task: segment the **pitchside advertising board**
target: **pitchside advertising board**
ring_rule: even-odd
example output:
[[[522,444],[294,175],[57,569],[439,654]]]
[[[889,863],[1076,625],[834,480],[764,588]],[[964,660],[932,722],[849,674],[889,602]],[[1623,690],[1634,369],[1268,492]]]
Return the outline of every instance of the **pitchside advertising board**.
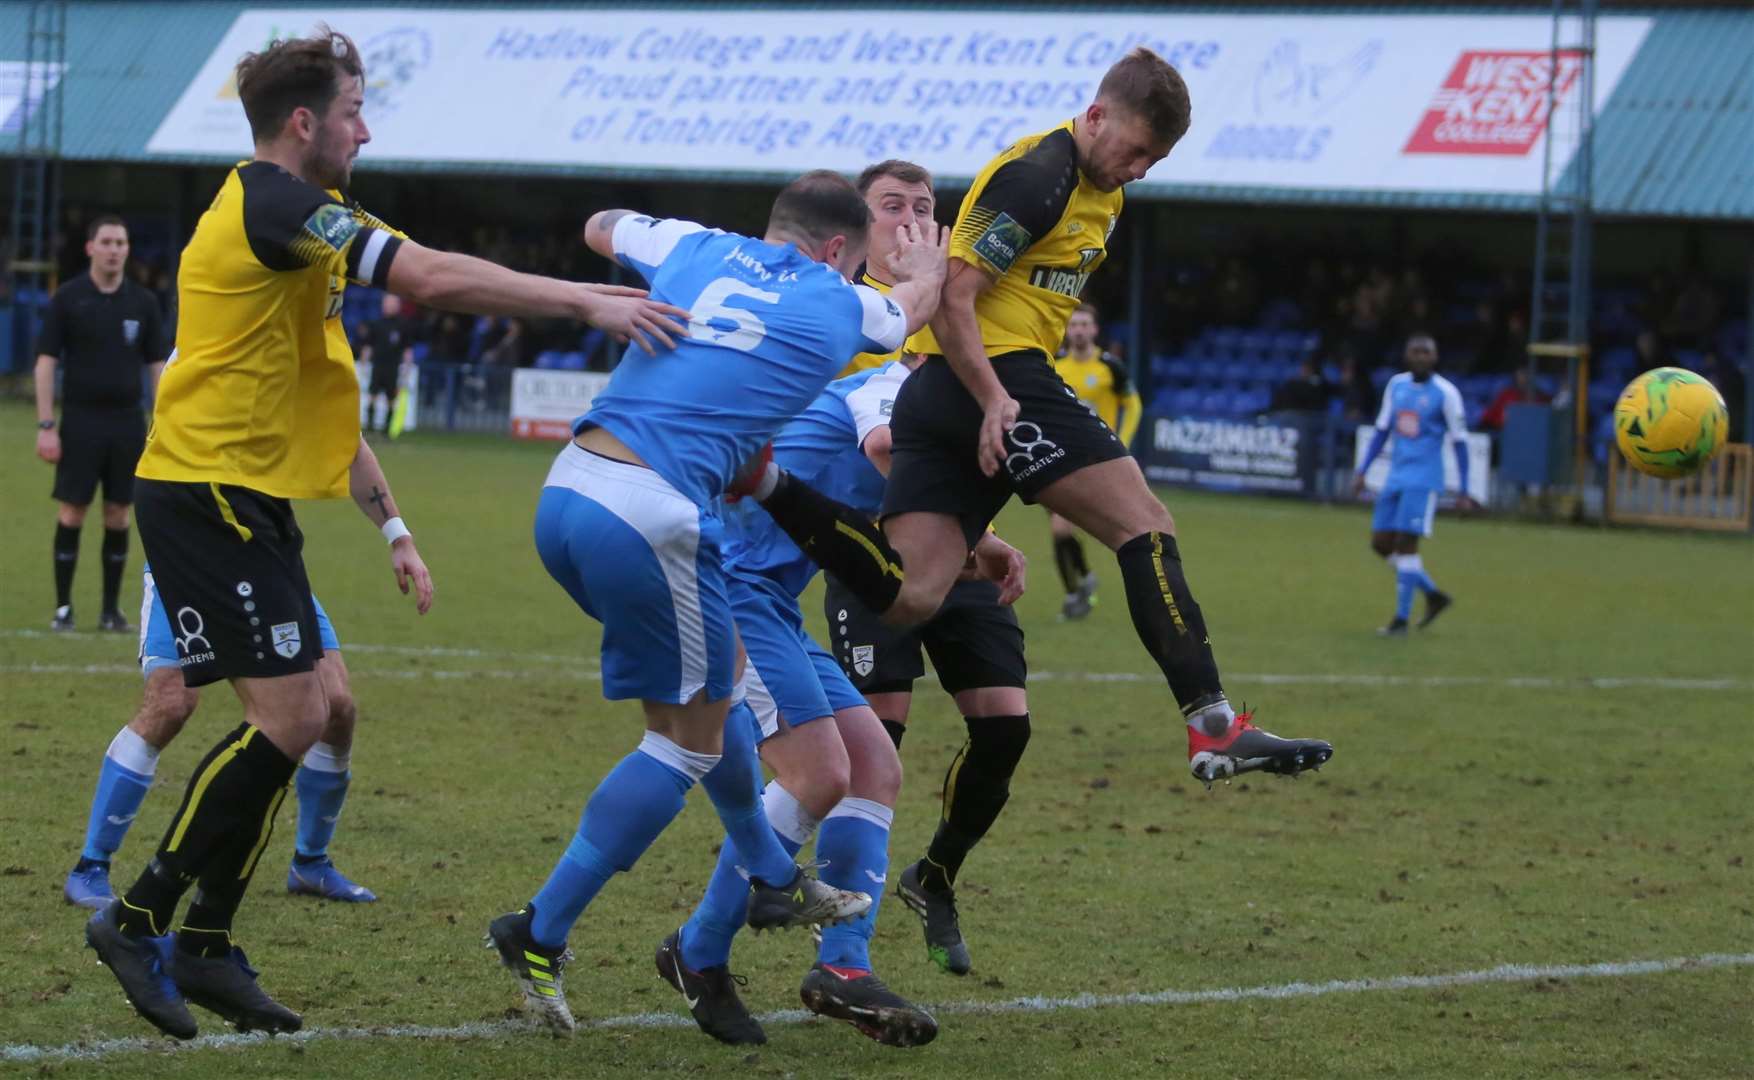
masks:
[[[1258,422],[1192,417],[1147,417],[1142,438],[1135,441],[1135,453],[1149,481],[1219,490],[1315,496],[1317,466],[1316,437],[1327,428],[1322,418],[1281,413]]]
[[[571,437],[571,424],[579,416],[587,411],[593,399],[608,384],[609,376],[604,373],[518,369],[513,374],[511,393],[511,434],[517,438],[563,440]]]
[[[824,166],[851,173],[889,156],[914,159],[944,178],[970,177],[1012,140],[1061,123],[1087,106],[1105,69],[1136,45],[1148,46],[1176,65],[1189,83],[1195,124],[1176,151],[1149,174],[1145,190],[1204,185],[1536,194],[1540,190],[1548,85],[1556,88],[1561,112],[1585,90],[1577,55],[1549,56],[1551,22],[1544,15],[1192,15],[1142,12],[910,11],[903,21],[890,9],[852,7],[813,12],[765,9],[433,10],[373,7],[323,10],[324,19],[359,42],[367,67],[368,162],[482,163],[627,171],[781,175]],[[275,37],[309,32],[313,9],[249,9],[241,13],[148,142],[148,153],[233,160],[251,144],[231,75],[238,57]],[[1610,16],[1599,22],[1593,108],[1608,100],[1651,26],[1650,18]],[[1556,144],[1557,168],[1571,150]]]
[[[1133,451],[1149,481],[1222,491],[1317,496],[1321,440],[1331,436],[1327,418],[1286,413],[1253,420],[1147,416]],[[1490,500],[1490,436],[1471,432],[1467,437],[1470,471],[1468,493],[1484,505]],[[1373,493],[1381,490],[1389,469],[1389,452],[1385,449],[1366,475],[1366,487]],[[1452,505],[1458,479],[1453,453],[1444,453],[1446,494],[1439,498],[1444,506]],[[1353,468],[1362,462],[1374,431],[1369,425],[1356,428]]]

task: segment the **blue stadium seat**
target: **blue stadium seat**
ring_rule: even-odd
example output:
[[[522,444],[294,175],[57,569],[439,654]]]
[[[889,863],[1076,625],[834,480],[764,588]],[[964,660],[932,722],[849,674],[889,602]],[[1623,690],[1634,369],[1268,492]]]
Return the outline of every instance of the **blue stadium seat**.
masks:
[[[1174,402],[1176,391],[1170,387],[1164,386],[1156,390],[1148,404],[1149,411],[1160,414],[1169,414],[1175,411]]]
[[[1225,391],[1210,391],[1201,395],[1198,410],[1201,415],[1219,417],[1230,415],[1233,394]]]
[[[1382,365],[1371,369],[1370,374],[1371,383],[1379,393],[1386,384],[1398,371],[1394,368],[1386,365]]]
[[[1174,393],[1171,411],[1176,415],[1190,415],[1198,412],[1202,398],[1201,392],[1193,389],[1182,389]]]
[[[1271,392],[1263,389],[1251,389],[1237,395],[1234,399],[1234,410],[1236,415],[1243,416],[1252,416],[1265,411],[1271,402]]]
[[[1168,376],[1172,381],[1179,385],[1191,385],[1197,377],[1197,361],[1187,357],[1174,357],[1169,359],[1167,366]]]
[[[1703,364],[1703,354],[1700,350],[1692,349],[1674,349],[1672,353],[1674,365],[1693,371],[1698,371]]]
[[[1620,382],[1600,379],[1589,384],[1587,401],[1589,414],[1596,415],[1611,410],[1622,388]]]
[[[1251,330],[1242,333],[1238,341],[1239,348],[1244,352],[1264,353],[1272,347],[1275,336],[1272,332],[1264,330]]]
[[[534,363],[534,367],[541,370],[558,370],[564,354],[558,350],[544,350],[537,355]]]
[[[1205,385],[1216,385],[1224,376],[1225,372],[1229,366],[1229,358],[1208,357],[1197,362],[1195,374],[1196,381]]]
[[[1245,331],[1239,328],[1231,327],[1220,327],[1210,331],[1210,341],[1218,352],[1233,352],[1238,349]]]

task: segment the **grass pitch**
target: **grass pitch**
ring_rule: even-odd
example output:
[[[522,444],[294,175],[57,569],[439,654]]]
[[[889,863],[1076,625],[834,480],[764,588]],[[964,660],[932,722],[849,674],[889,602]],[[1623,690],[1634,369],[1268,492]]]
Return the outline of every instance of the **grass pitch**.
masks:
[[[781,1019],[757,1052],[726,1049],[687,1026],[682,1003],[652,973],[652,949],[689,911],[709,873],[719,828],[702,795],[631,873],[615,881],[576,929],[568,995],[582,1020],[620,1018],[566,1043],[509,1028],[518,995],[479,942],[487,920],[531,895],[567,841],[588,791],[638,737],[637,710],[601,701],[594,629],[540,570],[528,530],[550,447],[424,434],[379,449],[438,587],[436,610],[422,620],[394,589],[381,541],[348,503],[302,505],[311,579],[338,627],[361,709],[353,791],[333,851],[342,867],[385,897],[369,907],[312,903],[283,893],[294,808],[285,809],[238,928],[270,991],[305,1014],[308,1028],[358,1036],[178,1050],[112,1042],[150,1034],[81,944],[82,914],[60,901],[104,747],[139,699],[132,638],[50,635],[50,474],[19,445],[0,464],[5,591],[0,592],[0,897],[0,1072],[123,1076],[610,1075],[638,1072],[757,1076],[1068,1076],[1754,1077],[1754,966],[1198,1002],[983,1012],[1027,996],[1127,995],[1462,972],[1511,965],[1597,964],[1754,951],[1754,808],[1745,785],[1754,750],[1754,549],[1746,539],[1444,520],[1425,549],[1427,566],[1458,603],[1430,632],[1399,642],[1374,637],[1393,603],[1393,576],[1367,551],[1364,513],[1297,503],[1167,492],[1230,691],[1270,730],[1331,739],[1336,760],[1300,783],[1252,777],[1208,792],[1186,775],[1184,735],[1164,687],[1134,638],[1112,562],[1098,560],[1106,588],[1090,621],[1062,625],[1043,515],[1013,505],[999,527],[1033,556],[1033,590],[1020,602],[1032,669],[1033,738],[998,826],[965,867],[959,890],[976,973],[960,980],[928,968],[914,918],[890,896],[873,950],[878,969],[900,993],[944,1007],[939,1041],[917,1051],[885,1050],[842,1025]],[[891,851],[895,868],[917,856],[934,828],[938,783],[963,731],[949,699],[923,681],[903,755],[909,773]],[[116,864],[117,882],[130,882],[162,831],[195,762],[240,713],[228,690],[216,687],[159,767],[158,783]],[[733,962],[757,1011],[795,1009],[809,941],[798,934],[743,939]],[[84,626],[97,616],[97,530],[88,528],[75,601]],[[363,1034],[396,1026],[441,1029],[420,1037]],[[5,408],[6,431],[29,431],[25,410]],[[138,544],[123,606],[138,606]],[[91,1060],[35,1048],[98,1048]]]

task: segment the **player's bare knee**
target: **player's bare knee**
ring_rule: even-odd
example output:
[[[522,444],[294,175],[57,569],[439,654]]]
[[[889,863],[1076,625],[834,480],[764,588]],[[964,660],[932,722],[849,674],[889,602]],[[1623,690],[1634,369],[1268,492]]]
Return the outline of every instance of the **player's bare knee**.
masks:
[[[161,750],[177,737],[195,710],[199,699],[198,692],[184,685],[180,671],[166,668],[157,670],[148,679],[140,708],[128,726],[147,743]]]
[[[1377,533],[1372,535],[1370,543],[1372,550],[1381,557],[1387,558],[1394,553],[1394,544],[1393,539],[1389,534]]]
[[[57,513],[57,523],[65,527],[72,528],[81,528],[89,506],[64,503],[59,503]]]
[[[327,715],[322,741],[333,746],[351,746],[357,715],[356,702],[347,688],[326,687]]]
[[[895,601],[881,616],[884,623],[895,626],[907,626],[916,625],[929,619],[943,603],[944,593],[922,581],[917,584],[911,577],[903,586]]]
[[[128,528],[130,523],[128,504],[105,503],[103,513],[105,529],[118,530]]]
[[[893,807],[899,795],[903,780],[903,764],[892,744],[886,742],[882,744],[875,744],[855,762],[849,788],[849,794]]]

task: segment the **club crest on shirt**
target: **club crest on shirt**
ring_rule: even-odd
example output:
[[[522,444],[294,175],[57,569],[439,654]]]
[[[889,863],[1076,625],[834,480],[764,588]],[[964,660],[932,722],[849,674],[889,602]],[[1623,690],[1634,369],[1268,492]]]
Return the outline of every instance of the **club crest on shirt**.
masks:
[[[292,659],[299,653],[301,646],[300,626],[296,621],[272,625],[271,629],[273,649],[276,653],[287,659]]]
[[[126,345],[134,345],[138,340],[141,322],[135,319],[124,319],[122,323],[123,334]]]
[[[868,676],[874,668],[874,645],[860,645],[852,647],[852,663],[855,673],[862,677]]]

